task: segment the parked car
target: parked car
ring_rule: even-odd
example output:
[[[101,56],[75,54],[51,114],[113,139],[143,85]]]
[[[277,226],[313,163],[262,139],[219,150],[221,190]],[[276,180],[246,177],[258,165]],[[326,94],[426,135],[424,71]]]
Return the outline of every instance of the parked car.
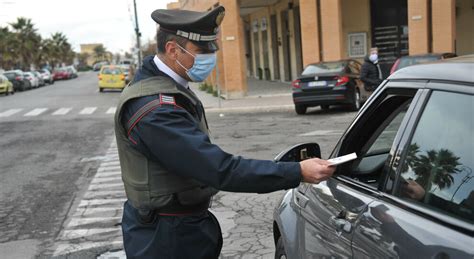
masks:
[[[318,184],[302,184],[286,193],[274,212],[274,236],[277,258],[474,258],[473,238],[474,228],[474,167],[473,146],[474,118],[472,114],[474,99],[474,55],[451,59],[440,62],[409,67],[394,73],[375,91],[342,136],[330,157],[334,158],[355,152],[358,158],[338,166],[333,177]],[[309,157],[320,157],[320,149],[316,143],[307,143],[291,148],[277,157],[276,161],[299,161],[305,158],[302,154]]]
[[[66,68],[69,74],[69,78],[72,79],[72,78],[76,78],[78,77],[77,70],[73,67],[75,66],[67,66]]]
[[[121,67],[112,65],[104,65],[102,67],[98,77],[99,81],[98,86],[99,84],[99,90],[101,93],[105,89],[123,89],[125,86],[125,75]]]
[[[330,105],[335,105],[344,104],[349,105],[352,110],[359,110],[361,106],[367,99],[370,95],[372,91],[365,91],[363,83],[359,78],[361,65],[357,60],[342,60],[331,62],[323,62],[311,64],[305,67],[302,73],[297,79],[292,82],[292,95],[296,113],[299,114],[305,114],[308,107],[319,106],[325,110],[329,109]]]
[[[43,80],[49,84],[53,84],[54,82],[54,78],[52,73],[50,73],[50,71],[46,69],[42,69],[38,71],[40,72],[40,73],[43,79]]]
[[[53,75],[54,80],[61,80],[70,79],[71,76],[69,71],[65,68],[58,68],[54,70]]]
[[[32,71],[31,73],[38,79],[39,85],[40,86],[45,86],[46,83],[45,82],[41,74],[37,71]]]
[[[29,80],[24,76],[24,72],[21,70],[9,70],[4,73],[4,74],[9,80],[9,81],[13,83],[13,87],[15,91],[21,91],[28,90],[32,88],[32,86]]]
[[[9,81],[7,77],[1,74],[0,75],[0,94],[6,94],[4,95],[14,94],[14,91],[13,84]]]
[[[102,66],[107,65],[109,65],[109,62],[105,61],[100,61],[102,62],[99,62],[93,65],[93,71],[100,71],[102,67]]]
[[[426,63],[444,59],[456,57],[456,54],[452,53],[429,53],[429,54],[406,56],[405,56],[398,58],[391,68],[390,73],[391,74],[400,69],[409,66],[413,65]]]
[[[38,88],[40,84],[39,79],[31,72],[25,72],[24,74],[25,78],[29,80],[32,87],[33,88]]]

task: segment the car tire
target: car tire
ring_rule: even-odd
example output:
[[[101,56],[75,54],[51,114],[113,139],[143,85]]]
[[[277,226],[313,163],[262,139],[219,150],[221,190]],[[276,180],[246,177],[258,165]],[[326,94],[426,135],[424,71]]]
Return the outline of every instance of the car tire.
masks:
[[[103,92],[104,89],[103,88],[99,88],[99,92]]]
[[[351,105],[351,110],[356,111],[358,111],[361,107],[361,103],[360,92],[357,88],[354,92],[353,97],[353,103]]]
[[[321,105],[321,109],[324,111],[325,111],[329,110],[330,106],[328,105]]]
[[[302,115],[306,113],[307,107],[303,105],[295,105],[295,110],[297,114]]]
[[[285,259],[287,258],[286,251],[285,253],[282,237],[279,237],[278,242],[277,240],[275,255],[275,259]]]

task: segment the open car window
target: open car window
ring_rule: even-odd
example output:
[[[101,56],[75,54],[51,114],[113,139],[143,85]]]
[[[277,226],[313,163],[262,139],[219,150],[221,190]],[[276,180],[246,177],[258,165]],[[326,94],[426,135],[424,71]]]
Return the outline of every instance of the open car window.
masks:
[[[348,177],[354,180],[368,185],[374,188],[378,188],[383,177],[385,165],[389,157],[390,151],[393,147],[396,136],[400,131],[416,91],[408,91],[401,95],[397,93],[382,95],[378,104],[375,109],[365,112],[364,116],[360,118],[358,123],[352,128],[350,133],[346,136],[339,152],[341,155],[355,152],[358,157],[356,160],[339,166],[337,174],[344,177]]]

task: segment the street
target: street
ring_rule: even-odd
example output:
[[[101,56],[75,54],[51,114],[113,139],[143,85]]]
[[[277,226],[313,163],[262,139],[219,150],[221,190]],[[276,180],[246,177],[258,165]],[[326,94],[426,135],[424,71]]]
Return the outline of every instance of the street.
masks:
[[[26,92],[18,92],[12,96],[0,96],[0,177],[0,253],[25,258],[33,256],[44,257],[93,258],[109,250],[121,249],[120,219],[124,196],[114,138],[113,125],[114,108],[120,93],[115,91],[98,92],[96,72],[85,72],[76,79],[64,81]],[[341,109],[334,109],[323,113],[319,108],[311,111],[306,116],[297,116],[292,108],[286,110],[250,112],[246,110],[223,113],[212,111],[207,114],[213,141],[226,151],[243,157],[261,159],[271,159],[287,147],[302,142],[316,142],[320,144],[323,158],[328,157],[337,141],[356,113]],[[221,192],[214,197],[211,209],[220,221],[224,237],[223,258],[273,257],[272,216],[273,210],[284,191],[267,194],[248,194]]]

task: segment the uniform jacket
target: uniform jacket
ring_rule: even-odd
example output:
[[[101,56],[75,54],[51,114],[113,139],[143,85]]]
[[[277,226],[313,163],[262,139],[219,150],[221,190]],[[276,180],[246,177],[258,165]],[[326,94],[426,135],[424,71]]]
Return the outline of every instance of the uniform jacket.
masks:
[[[208,136],[199,129],[199,123],[196,118],[205,118],[204,110],[201,104],[194,108],[183,98],[178,95],[175,98],[177,105],[170,105],[164,104],[154,109],[140,120],[130,133],[132,147],[147,157],[159,163],[169,171],[195,180],[220,190],[239,192],[252,192],[263,193],[292,188],[298,186],[301,180],[301,171],[299,163],[276,163],[272,161],[249,159],[227,153],[211,142]],[[147,96],[128,101],[123,109],[122,126],[142,107],[149,102],[159,97],[157,96]],[[134,82],[156,76],[168,76],[156,68],[152,55],[144,59],[143,64],[135,76]]]
[[[378,64],[374,64],[368,57],[365,57],[364,62],[361,69],[360,79],[364,82],[366,89],[367,90],[374,91],[377,86],[381,84],[383,80],[382,81],[380,74],[379,76],[379,71]]]

